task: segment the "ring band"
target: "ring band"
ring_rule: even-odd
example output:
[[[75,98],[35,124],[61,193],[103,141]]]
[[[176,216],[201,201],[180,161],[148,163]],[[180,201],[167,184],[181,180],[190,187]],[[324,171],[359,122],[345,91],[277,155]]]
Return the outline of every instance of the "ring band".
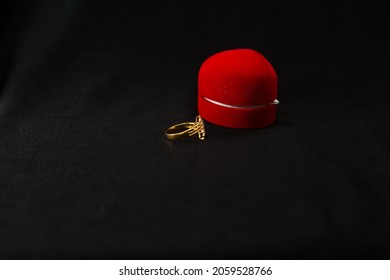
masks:
[[[170,140],[180,139],[181,138],[195,136],[193,135],[198,134],[198,138],[201,140],[204,140],[206,135],[204,123],[200,115],[198,115],[195,120],[195,122],[187,122],[174,125],[168,128],[165,132],[166,138]]]

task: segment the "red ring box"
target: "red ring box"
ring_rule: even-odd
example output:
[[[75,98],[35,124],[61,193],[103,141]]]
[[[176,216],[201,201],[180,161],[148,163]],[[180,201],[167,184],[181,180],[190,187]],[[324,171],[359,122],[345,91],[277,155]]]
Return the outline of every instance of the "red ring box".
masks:
[[[257,128],[261,128],[272,124],[276,120],[277,88],[277,77],[275,71],[272,66],[264,56],[257,51],[250,49],[234,49],[217,53],[205,60],[201,66],[198,77],[198,110],[201,117],[210,122],[218,125],[233,128],[242,128],[246,129]]]

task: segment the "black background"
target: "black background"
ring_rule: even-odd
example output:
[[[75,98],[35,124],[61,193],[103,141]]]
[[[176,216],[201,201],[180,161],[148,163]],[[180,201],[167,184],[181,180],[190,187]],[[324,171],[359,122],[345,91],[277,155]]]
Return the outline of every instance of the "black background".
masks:
[[[307,3],[274,1],[159,1],[46,1],[9,1],[2,5],[0,12],[0,257],[8,259],[84,259],[216,258],[229,259],[367,259],[389,258],[390,240],[390,173],[390,115],[387,100],[389,93],[389,33],[386,26],[386,9],[369,1],[351,3],[328,1]],[[194,138],[171,142],[164,138],[164,129],[173,124],[194,119],[196,115],[197,73],[202,62],[213,53],[234,48],[252,48],[262,52],[273,65],[279,77],[278,120],[272,127],[256,130],[234,130],[206,123],[207,139],[202,142]]]

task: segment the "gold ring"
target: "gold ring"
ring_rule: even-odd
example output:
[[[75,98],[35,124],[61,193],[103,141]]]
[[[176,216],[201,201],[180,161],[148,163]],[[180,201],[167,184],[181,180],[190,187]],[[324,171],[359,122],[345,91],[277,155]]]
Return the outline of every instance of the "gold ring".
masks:
[[[204,123],[200,115],[198,115],[195,120],[195,122],[187,122],[174,125],[168,128],[165,132],[167,139],[172,140],[179,139],[181,138],[195,136],[193,135],[198,134],[198,138],[201,140],[204,140],[206,135]]]

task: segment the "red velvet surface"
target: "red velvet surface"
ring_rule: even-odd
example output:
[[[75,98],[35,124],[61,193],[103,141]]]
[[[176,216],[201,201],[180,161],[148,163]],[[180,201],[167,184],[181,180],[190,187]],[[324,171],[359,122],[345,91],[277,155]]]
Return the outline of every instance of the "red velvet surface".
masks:
[[[259,128],[267,126],[273,123],[276,117],[276,105],[272,105],[256,108],[230,108],[212,103],[204,99],[205,97],[214,101],[238,107],[259,106],[268,104],[274,101],[277,97],[277,76],[272,66],[263,55],[256,51],[251,49],[235,49],[218,53],[208,58],[202,65],[199,72],[198,81],[198,110],[200,115],[208,121],[218,125],[234,128]]]

